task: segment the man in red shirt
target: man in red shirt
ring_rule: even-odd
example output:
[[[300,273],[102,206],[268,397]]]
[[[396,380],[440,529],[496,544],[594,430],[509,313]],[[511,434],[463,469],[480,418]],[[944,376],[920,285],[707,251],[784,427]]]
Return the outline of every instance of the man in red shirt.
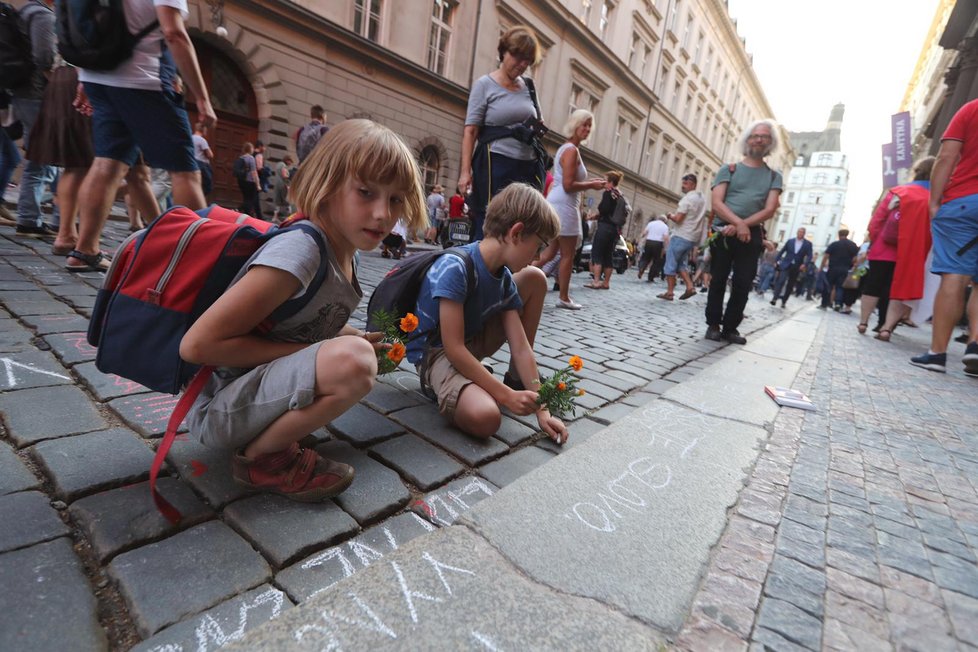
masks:
[[[947,347],[954,327],[963,312],[965,291],[969,283],[978,279],[978,100],[972,100],[957,111],[942,137],[941,146],[931,175],[929,207],[933,240],[931,272],[941,275],[940,286],[935,300],[931,347],[928,352],[911,358],[911,364],[942,373],[946,370]],[[969,322],[969,339],[963,360],[966,374],[978,377],[978,292],[973,291],[967,306]]]
[[[456,189],[456,193],[449,199],[449,219],[461,219],[464,215],[465,198],[460,190]]]

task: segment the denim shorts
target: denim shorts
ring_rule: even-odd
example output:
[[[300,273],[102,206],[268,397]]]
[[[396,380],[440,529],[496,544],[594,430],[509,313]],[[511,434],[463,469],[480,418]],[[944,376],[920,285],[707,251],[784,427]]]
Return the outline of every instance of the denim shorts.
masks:
[[[198,169],[194,154],[191,131],[186,110],[181,97],[173,92],[111,87],[106,85],[84,82],[85,91],[93,108],[92,127],[95,156],[120,161],[130,166],[136,163],[140,149],[148,166],[172,172],[190,172]]]
[[[937,274],[949,273],[970,276],[978,282],[978,242],[960,256],[957,251],[978,236],[978,195],[968,195],[943,204],[931,222],[933,241],[931,272]]]
[[[667,249],[665,266],[663,271],[666,276],[675,276],[678,272],[687,270],[687,262],[689,254],[696,245],[694,242],[688,240],[678,236],[672,236]]]

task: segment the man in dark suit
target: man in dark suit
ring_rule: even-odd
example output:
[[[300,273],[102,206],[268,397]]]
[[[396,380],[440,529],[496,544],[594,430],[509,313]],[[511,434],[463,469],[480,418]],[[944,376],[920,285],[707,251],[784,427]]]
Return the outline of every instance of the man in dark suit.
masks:
[[[811,264],[813,259],[813,250],[811,242],[805,239],[806,229],[802,227],[797,230],[797,237],[787,242],[777,256],[775,263],[776,267],[786,279],[781,287],[776,287],[774,298],[770,301],[771,306],[776,304],[780,295],[783,308],[787,301],[794,289],[799,273],[804,272],[807,266]]]

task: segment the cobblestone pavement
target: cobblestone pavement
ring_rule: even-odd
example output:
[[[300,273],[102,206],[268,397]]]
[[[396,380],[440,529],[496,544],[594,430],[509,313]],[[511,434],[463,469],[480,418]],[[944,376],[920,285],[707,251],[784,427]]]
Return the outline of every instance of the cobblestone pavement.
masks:
[[[692,650],[978,650],[978,420],[975,413],[976,380],[964,376],[960,362],[963,345],[952,343],[947,376],[909,366],[908,357],[928,348],[930,328],[897,330],[890,345],[856,333],[854,318],[828,313],[794,386],[808,393],[819,408],[815,412],[781,409],[772,433],[734,510],[678,643]]]
[[[434,407],[417,393],[417,375],[404,370],[384,377],[361,404],[317,434],[324,454],[355,465],[358,478],[337,500],[311,506],[247,492],[231,483],[227,455],[205,449],[188,437],[179,438],[170,453],[161,492],[186,515],[179,527],[170,526],[153,508],[146,485],[150,460],[176,399],[98,371],[84,334],[101,275],[66,273],[43,241],[16,238],[11,228],[0,228],[0,412],[3,416],[0,461],[0,575],[6,587],[0,602],[0,649],[53,649],[69,639],[77,650],[123,649],[166,650],[218,647],[369,564],[414,537],[454,522],[469,507],[560,452],[537,431],[533,420],[507,417],[495,438],[478,443],[445,426]],[[974,489],[952,465],[969,458],[972,479],[976,469],[968,433],[939,422],[941,442],[923,447],[904,435],[892,437],[883,425],[902,422],[916,404],[946,396],[943,391],[908,402],[896,388],[881,407],[900,411],[884,420],[874,415],[863,429],[832,425],[816,414],[804,423],[815,439],[799,453],[798,498],[787,506],[815,510],[823,529],[790,537],[773,531],[780,518],[770,496],[753,486],[734,522],[766,538],[755,551],[757,575],[742,582],[745,595],[761,595],[762,565],[786,548],[784,565],[818,546],[804,537],[828,537],[829,558],[842,560],[828,576],[829,593],[802,611],[777,597],[777,582],[768,581],[757,636],[798,638],[787,625],[824,613],[837,632],[847,632],[844,613],[853,589],[832,588],[855,572],[866,549],[899,561],[889,576],[873,578],[880,600],[865,607],[879,610],[897,588],[916,596],[918,574],[928,574],[930,598],[950,633],[968,641],[963,624],[976,601],[973,569],[958,569],[975,542]],[[543,369],[559,369],[573,353],[585,358],[580,405],[589,412],[572,423],[570,447],[710,365],[725,347],[702,339],[704,295],[670,303],[653,298],[663,285],[639,282],[632,271],[614,278],[611,292],[582,289],[583,275],[574,277],[575,297],[587,307],[579,313],[555,309],[555,293],[548,300],[535,348]],[[848,379],[850,358],[823,372],[833,381],[832,401],[861,399],[871,387],[864,376]],[[753,298],[743,330],[748,336],[781,319],[783,312]],[[363,255],[360,278],[367,294],[392,264],[373,252]],[[791,459],[785,451],[777,461],[764,459],[757,469],[780,473],[763,486],[783,496]],[[109,222],[103,246],[111,250],[126,233],[124,224]],[[872,518],[884,539],[857,546],[850,529],[865,537]],[[902,617],[894,627],[881,616],[880,639],[905,631],[911,619]],[[914,373],[912,379],[928,388],[964,381]],[[843,509],[824,532],[826,494]],[[848,455],[868,439],[878,447],[862,454],[866,472]],[[787,437],[796,416],[786,415],[774,438]],[[500,376],[508,363],[505,349],[490,362]],[[753,621],[740,611],[735,616],[745,637]],[[924,516],[917,513],[936,496],[944,499]],[[912,479],[914,493],[905,496],[898,487]],[[898,537],[913,525],[920,528],[916,538]],[[880,479],[869,477],[868,464],[882,468]],[[923,459],[935,472],[925,475],[918,467]],[[352,321],[363,325],[363,306]],[[788,312],[809,304],[795,300]]]

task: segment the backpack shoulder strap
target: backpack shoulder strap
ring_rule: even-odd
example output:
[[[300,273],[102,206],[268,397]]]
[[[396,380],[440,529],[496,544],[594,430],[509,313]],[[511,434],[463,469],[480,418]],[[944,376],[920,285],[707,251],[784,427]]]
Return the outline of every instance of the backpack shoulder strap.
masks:
[[[534,81],[530,78],[524,76],[523,80],[526,85],[532,101],[538,119],[542,121],[542,115],[537,96]]]
[[[314,276],[306,290],[301,296],[289,300],[279,306],[272,313],[262,324],[280,322],[297,314],[310,302],[327,278],[329,270],[328,254],[326,244],[319,230],[304,220],[298,220],[286,228],[275,231],[274,236],[286,232],[299,230],[311,236],[319,249],[320,263]]]
[[[466,250],[457,247],[453,247],[448,249],[443,250],[442,254],[450,254],[462,259],[465,264],[467,277],[466,288],[466,298],[470,297],[476,286],[476,280],[474,262],[472,258]]]

